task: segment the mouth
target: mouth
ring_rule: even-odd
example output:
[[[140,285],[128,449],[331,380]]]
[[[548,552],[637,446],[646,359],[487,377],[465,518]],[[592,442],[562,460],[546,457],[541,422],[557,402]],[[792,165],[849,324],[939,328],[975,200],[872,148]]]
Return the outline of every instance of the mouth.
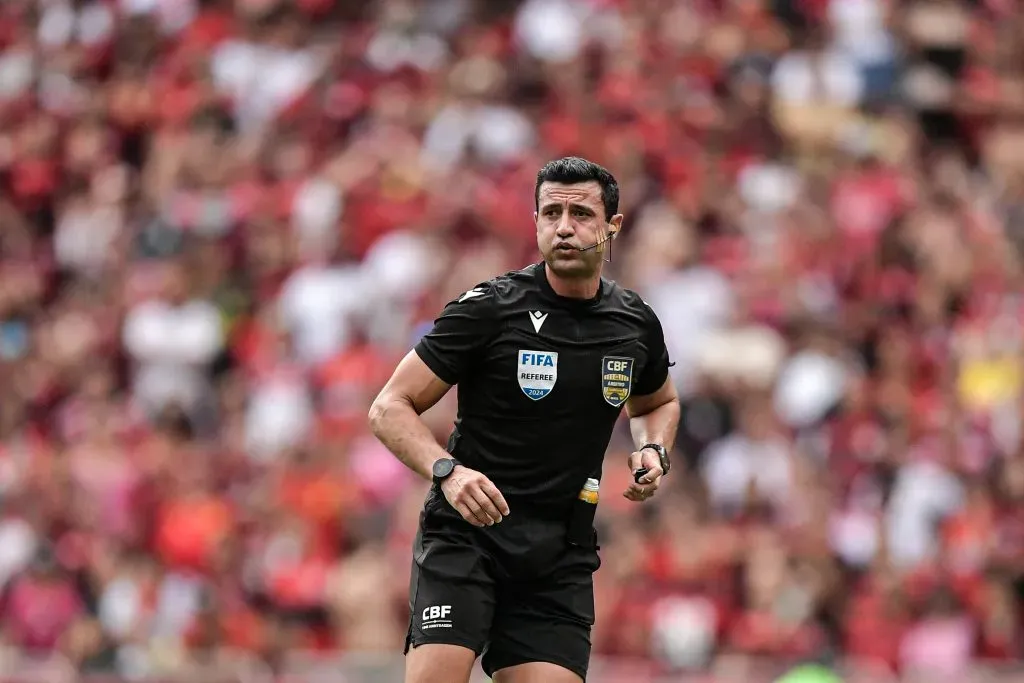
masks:
[[[575,246],[568,242],[560,242],[555,245],[555,251],[562,253],[568,253],[577,252],[578,250]]]

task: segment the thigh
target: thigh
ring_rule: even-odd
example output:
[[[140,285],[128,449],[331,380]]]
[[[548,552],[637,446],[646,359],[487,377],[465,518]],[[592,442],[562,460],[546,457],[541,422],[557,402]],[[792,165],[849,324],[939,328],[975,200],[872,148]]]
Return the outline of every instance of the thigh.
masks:
[[[426,644],[456,645],[473,651],[474,658],[482,652],[489,636],[495,604],[495,589],[490,558],[468,535],[444,533],[421,530],[417,537],[410,583],[410,622],[404,651]]]
[[[579,683],[584,680],[580,674],[558,665],[546,662],[530,662],[501,669],[495,672],[493,676],[493,683]]]
[[[435,683],[442,680],[448,683],[468,683],[477,654],[471,649],[457,645],[437,643],[427,643],[409,651],[406,656],[405,683]]]
[[[596,550],[569,547],[549,576],[542,580],[504,585],[498,593],[489,645],[483,659],[483,667],[489,676],[500,670],[498,681],[533,681],[538,668],[553,672],[552,667],[532,667],[520,666],[532,663],[555,665],[585,680],[591,651],[590,635],[594,620],[593,573],[600,565]],[[559,675],[551,680],[563,680]]]

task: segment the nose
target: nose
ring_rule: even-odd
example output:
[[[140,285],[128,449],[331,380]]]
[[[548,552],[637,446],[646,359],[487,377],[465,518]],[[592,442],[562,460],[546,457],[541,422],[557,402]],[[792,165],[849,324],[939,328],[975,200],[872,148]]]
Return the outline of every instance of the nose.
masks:
[[[568,238],[574,236],[574,230],[567,212],[560,217],[556,231],[556,235],[561,238]]]

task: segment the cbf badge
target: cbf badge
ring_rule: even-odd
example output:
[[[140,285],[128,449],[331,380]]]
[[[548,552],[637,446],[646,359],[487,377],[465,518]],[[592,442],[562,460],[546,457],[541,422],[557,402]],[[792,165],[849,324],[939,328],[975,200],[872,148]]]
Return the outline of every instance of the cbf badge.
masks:
[[[517,376],[519,385],[526,396],[533,400],[538,400],[544,398],[552,391],[557,379],[558,352],[553,352],[526,350],[519,350]]]
[[[621,407],[630,395],[634,359],[625,357],[607,357],[602,358],[602,376],[601,380],[602,392],[605,401],[614,407]]]

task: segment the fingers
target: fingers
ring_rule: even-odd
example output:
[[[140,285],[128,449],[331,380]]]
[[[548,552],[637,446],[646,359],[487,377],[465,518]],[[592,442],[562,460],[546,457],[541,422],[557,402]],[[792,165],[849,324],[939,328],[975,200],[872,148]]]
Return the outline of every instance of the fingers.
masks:
[[[486,526],[482,522],[478,521],[475,515],[467,505],[463,503],[452,503],[453,507],[457,510],[464,520],[474,526],[479,527]]]
[[[635,502],[642,502],[643,498],[642,496],[642,492],[638,490],[635,486],[632,485],[624,491],[622,495],[628,500]]]
[[[656,453],[647,450],[632,453],[629,458],[629,468],[632,473],[642,468],[648,471],[636,482],[631,484],[623,493],[624,497],[634,502],[642,502],[652,497],[659,487],[663,472],[660,461]]]
[[[489,525],[502,521],[502,516],[493,502],[481,488],[476,488],[468,491],[477,505],[479,511],[475,513],[479,519],[483,514],[485,523]]]
[[[639,480],[639,484],[650,484],[661,478],[664,474],[660,459],[657,454],[649,450],[644,450],[639,453],[640,464],[639,466],[649,471]]]
[[[442,487],[451,504],[467,522],[479,527],[488,526],[501,522],[509,513],[509,508],[504,498],[493,483],[482,474],[460,466],[458,471]]]
[[[639,469],[643,466],[642,459],[642,454],[639,452],[632,452],[629,457],[628,462],[629,471],[634,472]]]
[[[465,518],[471,522],[478,526],[491,526],[494,522],[476,499],[472,492],[468,492],[463,502],[470,512],[473,518]]]
[[[649,450],[645,450],[640,452],[633,452],[629,457],[628,463],[630,471],[635,474],[640,470],[645,470],[646,472],[637,482],[641,484],[648,484],[653,482],[664,474],[660,460],[656,454]]]
[[[636,483],[641,486],[648,485],[660,480],[664,473],[659,466],[648,470]]]
[[[484,478],[480,486],[482,492],[486,495],[496,508],[503,516],[507,516],[510,511],[508,505],[503,496],[494,484],[489,479]]]
[[[642,502],[653,496],[660,486],[660,478],[649,484],[632,484],[624,491],[623,496],[632,501],[637,502]]]

